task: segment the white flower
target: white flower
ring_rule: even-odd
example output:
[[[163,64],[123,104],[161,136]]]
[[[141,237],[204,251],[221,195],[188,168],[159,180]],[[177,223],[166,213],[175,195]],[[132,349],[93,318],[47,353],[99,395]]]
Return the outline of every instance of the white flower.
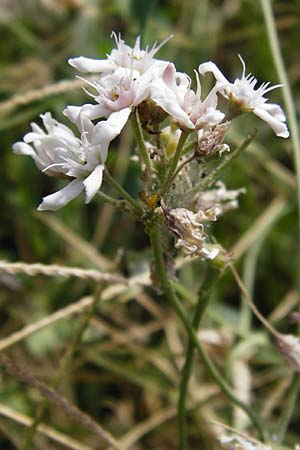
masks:
[[[255,89],[258,80],[250,74],[246,75],[245,63],[239,55],[243,68],[242,77],[237,79],[232,83],[227,79],[216,65],[215,63],[211,62],[200,64],[199,69],[200,74],[204,74],[208,72],[212,72],[219,85],[220,83],[219,91],[223,96],[233,102],[242,110],[246,112],[251,111],[263,120],[269,124],[278,137],[289,138],[289,131],[285,123],[286,117],[279,105],[267,103],[268,99],[264,97],[266,93],[282,85],[269,86],[269,82],[263,84]]]
[[[81,57],[69,59],[69,64],[81,72],[90,73],[111,73],[119,67],[126,68],[140,72],[142,74],[157,64],[167,64],[167,62],[161,61],[154,59],[155,55],[159,50],[172,36],[165,39],[162,43],[158,45],[155,43],[149,51],[147,46],[145,50],[140,48],[140,37],[137,37],[135,44],[133,48],[125,44],[120,35],[118,36],[113,31],[112,35],[115,39],[117,48],[112,50],[110,54],[104,60]]]
[[[165,69],[161,77],[156,79],[151,83],[150,94],[151,99],[161,108],[171,116],[174,122],[184,129],[197,130],[207,125],[217,125],[222,121],[225,115],[216,109],[218,100],[217,93],[217,89],[213,88],[204,101],[201,100],[201,87],[199,78],[196,72],[197,88],[195,93],[190,87],[191,82],[189,77],[185,73],[176,72],[175,64],[169,63]]]
[[[41,116],[46,132],[36,124],[32,124],[32,132],[27,133],[24,137],[24,142],[16,142],[13,147],[14,153],[31,156],[39,169],[49,175],[63,177],[71,180],[67,186],[55,193],[44,197],[37,210],[57,210],[63,207],[84,190],[86,202],[88,204],[101,187],[104,167],[106,160],[109,143],[120,133],[128,118],[129,112],[114,112],[107,121],[100,122],[95,126],[88,119],[81,117],[80,127],[81,139],[77,138],[69,128],[53,119],[49,112]]]

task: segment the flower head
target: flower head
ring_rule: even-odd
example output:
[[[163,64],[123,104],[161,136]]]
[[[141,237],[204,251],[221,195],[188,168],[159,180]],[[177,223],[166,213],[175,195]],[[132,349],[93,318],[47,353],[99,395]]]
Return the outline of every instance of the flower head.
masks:
[[[269,82],[264,83],[256,88],[257,83],[257,79],[250,74],[246,75],[245,63],[239,55],[243,68],[242,77],[237,79],[232,83],[227,79],[216,65],[216,64],[210,61],[199,65],[199,70],[200,74],[204,74],[208,72],[212,73],[219,84],[219,92],[226,98],[243,112],[247,112],[251,111],[263,120],[269,124],[276,134],[278,136],[285,138],[289,137],[289,132],[285,122],[286,118],[282,110],[278,105],[267,103],[268,100],[265,96],[265,94],[281,85],[270,86]]]
[[[116,46],[107,57],[107,59],[94,59],[83,57],[69,59],[69,64],[81,72],[90,73],[110,73],[119,67],[126,68],[140,72],[142,74],[157,64],[167,64],[167,62],[155,60],[154,56],[159,50],[172,36],[170,36],[157,46],[156,41],[150,50],[146,46],[146,49],[140,49],[140,35],[136,40],[133,48],[127,45],[121,38],[120,33],[118,37],[114,31],[111,35],[115,38]]]
[[[218,99],[216,89],[212,89],[203,102],[201,99],[201,87],[198,74],[196,72],[197,88],[196,92],[191,89],[191,79],[184,73],[176,72],[175,64],[169,63],[163,72],[162,77],[158,78],[151,83],[150,94],[153,101],[161,108],[169,114],[174,122],[184,129],[197,130],[207,125],[215,125],[220,123],[223,119],[225,115],[216,109]]]
[[[82,118],[80,126],[81,138],[76,137],[71,129],[52,118],[50,113],[41,115],[46,132],[36,124],[32,124],[32,132],[27,133],[24,137],[24,142],[16,142],[13,147],[14,153],[31,156],[40,170],[51,176],[56,176],[69,179],[70,183],[62,189],[55,193],[45,197],[37,209],[42,210],[56,210],[66,205],[82,191],[85,190],[86,203],[89,203],[101,186],[104,168],[109,144],[120,132],[127,120],[128,115],[122,116],[119,112],[111,115],[109,120],[98,123],[95,127],[90,120]]]

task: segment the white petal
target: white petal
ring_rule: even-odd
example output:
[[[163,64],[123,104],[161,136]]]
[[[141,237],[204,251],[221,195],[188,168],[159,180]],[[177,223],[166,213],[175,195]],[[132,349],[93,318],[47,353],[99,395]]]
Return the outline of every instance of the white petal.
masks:
[[[272,116],[281,121],[285,123],[286,119],[285,115],[280,106],[276,104],[266,103],[263,105],[263,109],[270,113]]]
[[[205,73],[209,72],[213,73],[214,76],[217,81],[223,83],[229,83],[229,82],[220,70],[216,65],[216,64],[210,61],[208,62],[207,62],[200,64],[198,69],[200,74],[204,75]]]
[[[82,181],[78,180],[74,180],[62,189],[54,193],[43,198],[42,202],[38,208],[39,211],[50,210],[55,211],[63,207],[67,204],[79,194],[84,188]]]
[[[262,106],[258,108],[254,108],[253,112],[259,117],[270,125],[270,126],[274,131],[277,136],[284,138],[288,138],[289,136],[289,132],[287,127],[285,123],[272,116],[269,112],[264,109],[265,104],[264,106],[263,104]]]
[[[14,153],[20,155],[26,155],[34,157],[36,156],[36,153],[31,146],[25,143],[21,142],[18,142],[14,144],[12,148],[13,148]]]
[[[99,164],[83,182],[84,188],[85,188],[86,198],[85,203],[89,203],[98,191],[100,188],[102,183],[104,166]]]
[[[119,135],[121,131],[125,125],[128,119],[131,112],[131,108],[125,108],[119,111],[111,113],[108,119],[100,122],[95,126],[94,133],[92,140],[92,144],[96,145],[109,142]]]
[[[182,109],[177,100],[176,96],[172,90],[161,80],[156,80],[151,87],[151,99],[160,107],[167,113],[171,116],[174,121],[190,129],[194,129],[194,124],[189,118],[187,113]]]
[[[83,57],[80,57],[76,58],[72,58],[68,60],[68,63],[73,67],[82,72],[93,73],[107,72],[110,71],[114,70],[115,66],[112,62],[108,60],[104,60],[94,59]]]
[[[196,129],[200,126],[204,124],[207,124],[213,126],[213,125],[217,125],[221,123],[225,116],[225,114],[213,108],[208,107],[210,108],[207,108],[204,114],[197,120],[196,125],[195,124]]]
[[[74,123],[78,123],[77,122],[82,106],[68,106],[64,109],[63,113],[66,117]]]

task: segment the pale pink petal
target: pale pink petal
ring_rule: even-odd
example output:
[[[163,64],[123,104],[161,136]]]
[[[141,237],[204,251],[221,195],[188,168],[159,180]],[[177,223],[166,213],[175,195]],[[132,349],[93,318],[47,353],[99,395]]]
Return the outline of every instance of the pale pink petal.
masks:
[[[190,129],[194,129],[194,123],[189,119],[188,115],[181,107],[178,103],[176,96],[172,90],[166,86],[166,84],[161,80],[156,80],[151,87],[151,99],[160,107],[172,117],[173,121],[178,123],[183,126]]]

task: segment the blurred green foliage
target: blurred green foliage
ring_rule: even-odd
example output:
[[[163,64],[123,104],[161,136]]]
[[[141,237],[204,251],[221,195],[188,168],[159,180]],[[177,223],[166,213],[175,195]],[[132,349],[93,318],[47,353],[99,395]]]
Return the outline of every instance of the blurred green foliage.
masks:
[[[277,80],[259,2],[252,0],[85,0],[1,0],[0,5],[0,99],[3,103],[13,97],[74,76],[74,71],[66,62],[69,57],[81,55],[102,58],[115,46],[110,31],[120,32],[126,42],[133,44],[136,36],[141,33],[143,45],[151,45],[174,33],[173,38],[160,50],[159,57],[176,61],[177,67],[191,75],[201,62],[212,59],[233,80],[242,70],[237,54],[242,54],[249,71],[261,82],[268,80],[275,85]],[[63,392],[118,436],[160,409],[175,404],[178,379],[181,347],[175,340],[184,341],[182,331],[164,300],[149,290],[141,297],[130,291],[101,305],[95,319],[97,326],[88,330],[64,383]],[[65,236],[60,235],[35,210],[42,196],[55,190],[60,182],[45,176],[37,170],[32,160],[14,155],[10,147],[28,131],[31,121],[37,121],[40,113],[50,111],[60,120],[66,120],[61,112],[67,104],[81,104],[87,96],[77,89],[37,100],[7,111],[0,109],[0,140],[1,144],[0,185],[1,212],[0,237],[1,241],[0,260],[51,263],[96,268],[95,264],[65,239],[70,229],[109,259],[117,262],[125,275],[134,275],[146,269],[151,259],[147,239],[141,226],[128,217],[104,207],[98,198],[86,207],[82,196],[60,211],[50,215],[66,227]],[[297,327],[290,322],[289,313],[296,310],[295,301],[289,304],[286,298],[293,298],[297,284],[296,244],[297,240],[294,174],[290,140],[277,139],[267,125],[251,115],[240,118],[229,138],[233,147],[242,141],[255,127],[258,131],[255,143],[226,172],[223,178],[229,190],[245,186],[248,192],[240,198],[240,208],[225,215],[212,229],[216,237],[229,251],[246,234],[275,198],[285,198],[286,209],[266,231],[255,262],[252,280],[247,269],[251,250],[262,235],[257,235],[238,262],[238,267],[248,276],[248,284],[261,311],[268,316],[279,304],[286,308],[276,324],[282,332],[293,333]],[[82,280],[64,281],[53,278],[0,275],[0,324],[3,337],[94,291],[95,285]],[[244,339],[250,339],[257,328],[262,337],[258,346],[254,345],[250,363],[253,374],[254,406],[264,412],[274,428],[284,402],[284,391],[268,412],[266,406],[291,374],[257,322],[253,320],[253,328],[245,331]],[[10,349],[10,354],[48,384],[54,376],[60,359],[74,331],[79,318],[73,317],[34,334]],[[241,338],[241,302],[239,291],[228,273],[217,286],[203,327],[229,334],[229,341],[215,349],[215,358],[222,371]],[[295,103],[299,110],[300,71],[299,48],[300,5],[298,0],[277,0],[273,2],[282,50],[294,93]],[[129,129],[126,142],[114,142],[110,158],[111,169],[117,171],[127,190],[136,196],[139,188],[137,165],[128,158],[134,147]],[[0,402],[26,414],[33,415],[38,398],[36,393],[0,373]],[[174,417],[141,439],[136,449],[176,449],[176,422]],[[46,422],[94,448],[106,448],[84,430],[78,428],[54,407],[50,407],[46,416]],[[218,448],[212,431],[204,428],[200,409],[196,409],[190,419],[190,442],[193,449]],[[7,450],[22,442],[23,428],[0,415],[0,448]],[[199,277],[205,270],[203,262],[180,270],[181,281],[195,293]],[[218,411],[225,422],[230,421],[230,411],[223,398],[212,396],[204,411]],[[286,443],[292,446],[299,441],[300,410],[298,405]],[[194,385],[200,390],[202,382],[209,387],[209,378],[200,364],[195,370],[199,383]],[[64,448],[38,436],[36,449]],[[272,102],[282,103],[281,90],[271,92]],[[156,327],[157,311],[168,327]],[[278,171],[286,175],[290,183],[278,175]],[[118,157],[118,145],[123,146],[123,153]],[[104,321],[110,326],[109,331],[100,323]],[[116,339],[116,333],[121,333],[123,339]]]

